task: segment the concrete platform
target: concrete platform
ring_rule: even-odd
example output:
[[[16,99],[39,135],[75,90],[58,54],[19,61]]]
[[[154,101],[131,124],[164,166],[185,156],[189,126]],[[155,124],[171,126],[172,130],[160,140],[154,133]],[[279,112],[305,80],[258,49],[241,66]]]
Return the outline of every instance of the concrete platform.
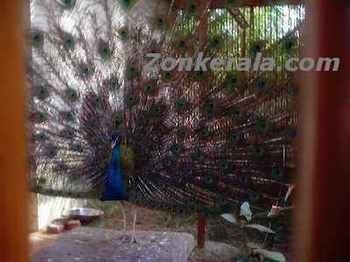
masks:
[[[141,231],[137,232],[136,237],[138,242],[135,244],[131,244],[128,238],[122,232],[118,231],[95,228],[84,227],[61,235],[56,241],[49,246],[41,249],[34,253],[32,257],[32,262],[72,262],[76,261],[87,262],[142,262],[146,261],[155,262],[187,262],[195,246],[195,241],[192,235],[184,233]]]

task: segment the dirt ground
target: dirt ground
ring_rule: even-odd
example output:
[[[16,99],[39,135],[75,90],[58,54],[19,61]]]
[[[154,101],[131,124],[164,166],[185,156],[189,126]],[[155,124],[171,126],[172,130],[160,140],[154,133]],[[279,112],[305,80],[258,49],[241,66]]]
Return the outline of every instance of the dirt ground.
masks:
[[[132,230],[132,220],[133,214],[136,209],[137,217],[136,230],[145,231],[162,231],[183,232],[190,233],[196,237],[197,227],[197,214],[186,214],[182,215],[161,211],[144,208],[127,203],[124,209],[126,213],[128,223],[127,226],[128,230]],[[93,226],[119,230],[123,230],[123,217],[120,204],[116,203],[109,204],[98,202],[91,202],[88,204],[92,207],[104,210],[105,214],[104,218],[92,224]],[[227,227],[232,226],[220,218],[217,219],[210,219],[208,222],[207,234],[206,239],[226,243],[235,246],[240,245],[239,241],[237,241],[237,231],[235,237],[230,237]],[[222,262],[231,261],[231,257],[224,257],[220,254],[216,254],[212,252],[204,252],[195,250],[189,262]]]
[[[159,231],[184,232],[189,233],[196,237],[197,217],[195,214],[187,214],[181,215],[139,207],[127,203],[124,209],[127,217],[127,230],[132,230],[132,218],[135,211],[137,212],[137,217],[136,230],[141,231]],[[214,243],[219,242],[219,245],[223,244],[230,248],[241,247],[243,242],[243,236],[241,231],[224,220],[220,217],[208,219],[208,223],[206,239]],[[93,208],[97,208],[103,210],[105,214],[104,217],[89,224],[89,227],[94,227],[118,230],[123,230],[123,217],[120,204],[116,203],[102,203],[98,201],[90,201],[88,205]],[[221,254],[221,249],[210,247],[211,250],[195,250],[190,258],[190,262],[220,262],[233,261],[229,254]],[[54,243],[57,238],[57,235],[48,235],[44,233],[36,233],[31,235],[32,250],[35,252]],[[264,241],[264,239],[257,239],[257,241]]]
[[[128,230],[131,230],[132,224],[133,213],[136,209],[137,215],[136,229],[142,231],[150,230],[153,231],[164,231],[183,232],[190,233],[196,236],[197,226],[197,214],[177,214],[140,207],[127,203],[124,209],[126,213],[128,225],[127,226]],[[217,241],[237,246],[241,245],[241,232],[235,228],[229,223],[220,217],[215,218],[209,218],[208,221],[207,234],[206,239],[208,240]],[[120,204],[116,203],[102,203],[97,201],[88,203],[90,207],[102,209],[105,213],[104,218],[92,224],[94,226],[110,229],[123,230],[123,218]]]

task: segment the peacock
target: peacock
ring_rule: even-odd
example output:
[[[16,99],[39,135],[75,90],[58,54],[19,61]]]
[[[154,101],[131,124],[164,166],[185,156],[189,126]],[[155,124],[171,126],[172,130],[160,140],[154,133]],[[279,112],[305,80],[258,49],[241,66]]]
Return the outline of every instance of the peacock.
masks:
[[[197,212],[209,215],[221,214],[238,207],[247,200],[255,210],[264,211],[277,204],[283,205],[285,195],[293,181],[296,130],[297,126],[297,84],[292,73],[283,70],[239,72],[232,67],[227,70],[162,70],[162,61],[156,62],[151,70],[145,70],[145,65],[150,63],[150,53],[174,58],[195,57],[202,53],[207,57],[231,57],[235,61],[242,57],[254,57],[259,53],[274,56],[280,64],[289,56],[298,55],[303,17],[299,7],[267,7],[271,17],[260,15],[261,9],[234,7],[234,1],[228,1],[226,9],[210,10],[205,16],[200,1],[190,1],[181,9],[174,0],[118,0],[32,0],[32,30],[30,34],[32,53],[28,63],[28,81],[32,97],[29,106],[31,172],[30,185],[31,191],[47,195],[122,201],[129,201],[137,205],[180,212]],[[257,23],[266,25],[264,30],[257,29]],[[288,22],[284,18],[286,10],[290,13]],[[209,20],[206,34],[201,30]],[[203,9],[208,10],[211,1]],[[267,30],[269,25],[275,32]],[[282,28],[281,23],[289,24]]]

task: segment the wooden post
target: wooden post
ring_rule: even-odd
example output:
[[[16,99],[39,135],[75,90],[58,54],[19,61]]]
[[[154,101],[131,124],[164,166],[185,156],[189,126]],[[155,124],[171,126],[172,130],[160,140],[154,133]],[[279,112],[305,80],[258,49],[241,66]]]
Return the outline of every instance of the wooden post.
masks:
[[[201,249],[205,247],[206,235],[206,231],[207,221],[205,216],[203,213],[199,213],[198,215],[197,228],[197,246],[200,250]]]
[[[27,173],[25,126],[25,106],[24,81],[23,22],[23,15],[22,1],[18,0],[2,0],[0,3],[0,52],[1,61],[0,66],[0,81],[1,85],[0,90],[0,118],[1,122],[0,127],[0,208],[1,212],[0,219],[0,261],[7,262],[21,262],[28,261],[28,256],[27,205],[26,201],[28,196],[26,179]]]
[[[306,53],[302,55],[316,58],[321,57],[339,57],[341,61],[340,72],[315,72],[303,73],[303,83],[301,87],[302,120],[300,124],[302,136],[302,154],[300,166],[301,174],[298,188],[299,192],[297,205],[297,240],[295,253],[297,257],[294,261],[308,262],[348,261],[350,256],[349,246],[350,240],[350,232],[348,224],[350,216],[349,202],[350,190],[350,81],[349,73],[350,69],[350,1],[338,0],[331,1],[325,0],[311,0],[307,10]],[[341,27],[341,34],[337,29]]]

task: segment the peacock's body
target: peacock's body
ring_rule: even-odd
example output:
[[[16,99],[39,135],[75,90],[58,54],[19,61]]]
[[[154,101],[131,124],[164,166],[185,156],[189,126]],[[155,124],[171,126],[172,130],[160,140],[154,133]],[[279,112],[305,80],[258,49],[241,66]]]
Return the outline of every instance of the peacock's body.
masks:
[[[105,183],[105,190],[102,195],[101,200],[104,201],[112,201],[117,200],[121,201],[124,200],[128,200],[128,195],[124,181],[124,175],[121,167],[120,152],[120,145],[115,145],[112,150],[112,158],[109,163],[106,174]]]
[[[45,194],[72,197],[102,197],[110,160],[120,151],[121,166],[126,182],[125,187],[130,201],[147,206],[178,210],[222,212],[227,207],[247,199],[255,209],[267,208],[282,199],[291,182],[287,172],[293,164],[293,142],[296,127],[295,88],[292,76],[286,72],[238,72],[231,70],[207,71],[161,70],[158,62],[153,71],[144,71],[148,53],[161,53],[163,57],[194,57],[202,52],[207,57],[233,57],[252,56],[262,51],[263,55],[272,54],[282,61],[286,54],[297,53],[299,33],[298,19],[293,15],[289,32],[278,31],[271,33],[266,30],[257,31],[252,23],[263,23],[262,17],[252,20],[260,10],[231,8],[210,12],[211,27],[207,36],[200,36],[204,18],[195,3],[190,4],[187,9],[179,11],[173,1],[129,1],[89,0],[51,1],[37,0],[32,3],[33,13],[39,13],[41,18],[34,21],[32,37],[33,53],[28,74],[32,87],[33,98],[31,108],[32,129],[33,133],[31,146],[32,162],[31,186],[33,191]],[[122,140],[117,152],[112,153],[110,138],[114,132],[121,133]],[[283,10],[270,7],[270,11],[277,23],[269,24],[277,27]],[[232,15],[232,22],[228,22],[228,10],[239,12],[239,16]]]

